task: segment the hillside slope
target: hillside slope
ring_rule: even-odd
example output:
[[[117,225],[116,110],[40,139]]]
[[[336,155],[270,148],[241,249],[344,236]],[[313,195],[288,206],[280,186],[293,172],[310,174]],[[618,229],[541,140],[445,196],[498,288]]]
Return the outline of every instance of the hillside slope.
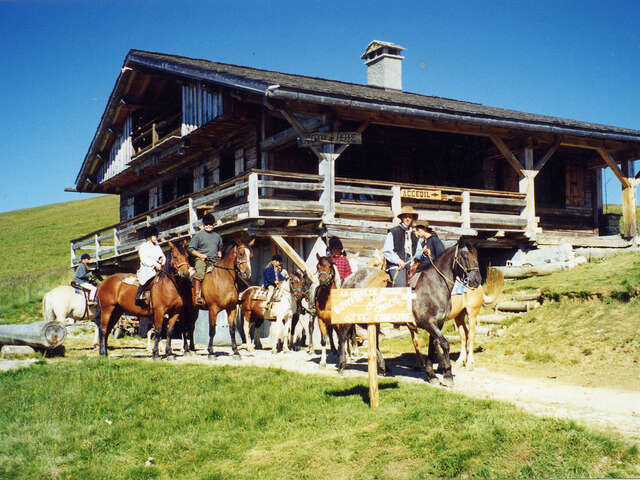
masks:
[[[0,323],[13,323],[23,321],[33,321],[39,317],[40,302],[43,294],[55,285],[69,281],[71,274],[69,263],[69,240],[97,229],[117,222],[119,215],[119,199],[115,196],[102,196],[94,198],[54,204],[22,210],[0,213],[0,263]]]

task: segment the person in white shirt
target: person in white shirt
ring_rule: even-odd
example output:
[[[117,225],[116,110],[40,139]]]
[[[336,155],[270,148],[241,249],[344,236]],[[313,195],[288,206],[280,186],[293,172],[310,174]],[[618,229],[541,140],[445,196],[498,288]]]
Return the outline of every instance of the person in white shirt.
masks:
[[[138,252],[140,260],[140,267],[137,272],[137,277],[140,285],[136,294],[135,302],[138,306],[145,307],[145,302],[142,294],[160,269],[161,271],[166,261],[166,258],[161,248],[158,244],[158,230],[154,226],[146,228],[144,235],[146,240],[139,248]]]

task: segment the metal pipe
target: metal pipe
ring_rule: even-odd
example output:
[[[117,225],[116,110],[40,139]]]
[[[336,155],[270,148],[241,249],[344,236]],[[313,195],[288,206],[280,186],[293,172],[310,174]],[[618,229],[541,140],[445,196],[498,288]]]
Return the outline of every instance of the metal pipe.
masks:
[[[265,97],[290,101],[300,101],[350,109],[357,109],[412,116],[436,120],[456,121],[485,126],[522,129],[546,133],[571,135],[619,141],[634,142],[640,143],[640,136],[591,131],[549,125],[537,124],[522,121],[476,117],[468,115],[437,112],[410,107],[374,103],[363,101],[285,90],[270,87],[265,92]]]

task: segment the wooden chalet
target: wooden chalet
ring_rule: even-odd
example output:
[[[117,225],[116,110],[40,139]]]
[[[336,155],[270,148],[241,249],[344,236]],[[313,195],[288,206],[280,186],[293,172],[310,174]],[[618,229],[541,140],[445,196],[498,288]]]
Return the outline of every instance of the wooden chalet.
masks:
[[[140,50],[129,51],[75,182],[75,191],[120,195],[120,222],[71,241],[71,262],[74,266],[85,251],[106,271],[135,269],[139,230],[150,223],[159,226],[162,241],[190,236],[198,229],[201,216],[210,210],[218,220],[217,230],[224,235],[242,231],[259,239],[254,270],[259,270],[273,250],[272,238],[284,250],[289,245],[304,259],[318,238],[337,234],[351,251],[381,248],[385,234],[402,205],[411,205],[447,239],[469,234],[479,239],[483,248],[509,248],[569,242],[576,246],[628,246],[637,233],[633,160],[640,158],[640,131],[497,108],[466,102],[405,92],[401,90],[401,47],[385,42],[372,42],[362,57],[368,67],[368,85],[288,74]],[[610,167],[620,182],[623,194],[623,231],[617,236],[601,236],[602,204],[602,168]]]

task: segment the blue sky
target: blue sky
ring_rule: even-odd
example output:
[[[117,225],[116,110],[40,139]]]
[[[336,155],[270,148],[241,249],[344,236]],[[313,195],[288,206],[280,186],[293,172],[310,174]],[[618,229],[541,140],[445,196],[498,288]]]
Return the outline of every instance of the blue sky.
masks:
[[[128,50],[134,48],[366,84],[366,71],[359,56],[373,38],[406,46],[402,86],[407,91],[472,101],[488,105],[626,127],[640,130],[640,28],[640,1],[437,1],[401,2],[353,1],[259,2],[132,0],[0,0],[0,212],[85,197],[62,191],[73,184]],[[605,182],[609,203],[620,203],[620,184],[608,175]]]

